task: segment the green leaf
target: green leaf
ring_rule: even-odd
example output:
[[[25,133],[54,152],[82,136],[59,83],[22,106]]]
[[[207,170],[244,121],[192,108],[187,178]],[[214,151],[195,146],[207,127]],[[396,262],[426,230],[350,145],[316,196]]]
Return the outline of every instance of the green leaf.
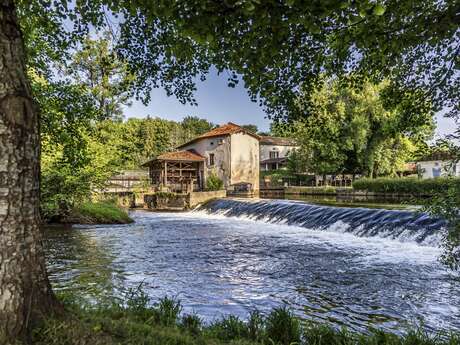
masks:
[[[384,6],[380,4],[376,4],[373,9],[373,14],[377,16],[382,16],[385,12],[386,8]]]

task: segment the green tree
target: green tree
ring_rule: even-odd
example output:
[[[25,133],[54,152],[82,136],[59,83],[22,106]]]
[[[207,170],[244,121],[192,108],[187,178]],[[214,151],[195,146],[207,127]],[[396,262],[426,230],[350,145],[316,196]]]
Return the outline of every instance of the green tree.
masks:
[[[100,113],[100,119],[122,120],[123,116],[123,111],[122,106],[127,105],[131,105],[131,94],[130,90],[135,78],[133,74],[129,71],[127,64],[119,58],[114,50],[110,35],[106,33],[103,38],[94,40],[88,37],[84,40],[82,49],[78,50],[73,56],[67,74],[74,78],[78,84],[85,85],[97,101],[98,109]]]
[[[181,125],[185,133],[184,142],[192,139],[195,137],[205,133],[216,127],[216,125],[204,119],[194,116],[187,116],[182,120]]]
[[[256,134],[258,133],[258,127],[256,125],[250,124],[246,124],[248,125],[242,125],[241,127],[247,130],[248,131],[253,133]]]
[[[306,95],[298,101],[298,107],[302,108],[307,102],[311,115],[303,120],[296,121],[295,126],[301,149],[308,171],[320,174],[334,174],[338,173],[365,174],[369,176],[386,175],[395,175],[397,171],[401,171],[415,148],[413,140],[427,139],[433,132],[433,113],[427,104],[423,112],[411,117],[413,121],[409,122],[405,114],[405,109],[401,103],[387,104],[382,100],[382,94],[389,85],[387,81],[376,85],[366,82],[358,88],[344,80],[328,79],[319,85],[311,95]]]
[[[95,100],[84,85],[70,84],[66,82],[50,82],[31,70],[28,75],[32,82],[32,91],[41,111],[41,207],[42,215],[46,220],[55,219],[67,216],[74,206],[89,199],[93,190],[104,186],[108,178],[115,170],[117,166],[114,162],[115,153],[112,146],[103,147],[94,136],[95,122],[99,117],[98,107]]]

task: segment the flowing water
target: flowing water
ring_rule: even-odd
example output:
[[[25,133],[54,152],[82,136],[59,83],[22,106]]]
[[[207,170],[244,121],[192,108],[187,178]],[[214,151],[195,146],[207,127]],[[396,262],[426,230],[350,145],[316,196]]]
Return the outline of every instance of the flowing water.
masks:
[[[443,221],[431,218],[424,214],[406,211],[318,206],[292,201],[243,201],[226,199],[214,201],[199,209],[186,213],[153,213],[142,211],[131,212],[136,223],[126,225],[79,227],[71,229],[47,229],[47,242],[48,265],[54,287],[90,296],[104,295],[120,296],[122,290],[143,283],[143,289],[154,299],[167,295],[179,298],[188,312],[194,311],[208,321],[226,314],[236,314],[244,318],[253,307],[265,312],[276,306],[287,304],[301,317],[330,323],[336,326],[343,325],[362,332],[371,326],[399,333],[405,325],[422,325],[426,330],[453,329],[460,327],[460,279],[438,262]]]

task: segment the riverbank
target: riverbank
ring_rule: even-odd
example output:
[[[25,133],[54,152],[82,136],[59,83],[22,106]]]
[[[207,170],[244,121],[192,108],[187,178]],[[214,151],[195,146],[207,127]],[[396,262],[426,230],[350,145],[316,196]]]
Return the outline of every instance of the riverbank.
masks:
[[[134,221],[130,218],[127,210],[110,201],[99,201],[97,202],[85,202],[76,206],[70,211],[68,215],[60,217],[55,219],[51,219],[50,223],[69,224],[128,224]]]
[[[147,344],[161,345],[165,344],[190,345],[250,344],[309,345],[364,345],[369,344],[390,345],[453,345],[460,344],[459,335],[442,333],[429,335],[426,333],[412,330],[407,331],[401,336],[380,331],[370,330],[368,334],[358,334],[345,329],[337,330],[326,325],[310,322],[306,323],[295,317],[287,307],[275,308],[265,316],[255,310],[249,314],[246,322],[235,316],[228,316],[206,325],[197,314],[183,314],[180,301],[163,297],[158,303],[153,304],[145,294],[136,290],[130,292],[130,296],[126,303],[110,301],[89,304],[69,295],[61,297],[66,310],[66,317],[49,319],[32,332],[32,344],[43,345],[77,344],[82,345]]]

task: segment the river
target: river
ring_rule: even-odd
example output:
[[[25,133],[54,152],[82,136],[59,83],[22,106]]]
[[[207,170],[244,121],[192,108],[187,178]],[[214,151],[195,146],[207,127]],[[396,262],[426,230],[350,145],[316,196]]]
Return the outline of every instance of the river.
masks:
[[[327,322],[335,326],[344,325],[354,330],[366,331],[370,326],[397,333],[406,326],[421,326],[428,331],[458,329],[460,325],[460,279],[437,261],[441,251],[439,247],[443,222],[418,213],[407,211],[319,206],[309,205],[301,202],[276,200],[264,201],[217,200],[202,208],[186,213],[155,213],[144,211],[134,211],[130,214],[135,220],[134,224],[110,226],[79,226],[72,229],[49,228],[46,232],[46,249],[49,271],[53,287],[58,290],[67,290],[87,296],[120,296],[126,288],[140,285],[154,300],[166,295],[180,298],[187,312],[195,312],[209,321],[227,314],[235,314],[245,318],[250,310],[256,308],[265,312],[276,306],[288,304],[301,318]]]

